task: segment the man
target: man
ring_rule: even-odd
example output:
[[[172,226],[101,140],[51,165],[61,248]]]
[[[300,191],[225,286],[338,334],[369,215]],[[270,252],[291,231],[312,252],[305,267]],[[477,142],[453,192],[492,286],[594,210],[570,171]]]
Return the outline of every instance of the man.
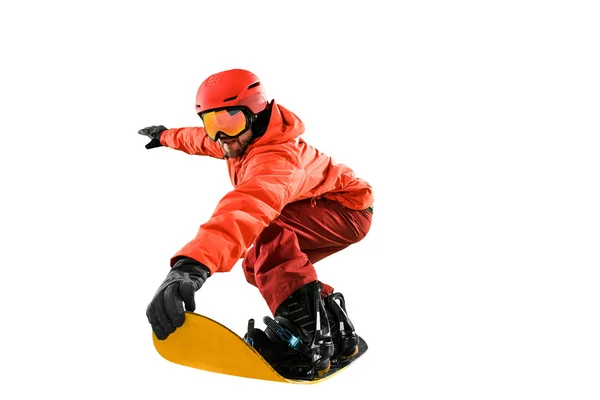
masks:
[[[170,271],[147,308],[147,316],[157,338],[163,340],[184,323],[184,310],[195,311],[194,294],[213,273],[229,271],[240,258],[247,281],[258,288],[275,317],[264,331],[255,329],[247,334],[254,346],[277,371],[290,378],[311,379],[327,372],[331,364],[353,356],[358,350],[358,338],[347,314],[343,295],[319,280],[312,264],[363,239],[371,226],[373,197],[371,185],[356,176],[349,167],[336,163],[328,156],[307,144],[301,137],[305,126],[297,116],[273,100],[268,101],[260,78],[248,71],[236,69],[217,73],[207,78],[198,88],[195,110],[203,121],[203,127],[167,129],[163,126],[151,126],[138,131],[151,139],[146,148],[166,146],[194,155],[206,155],[226,160],[233,189],[221,199],[210,219],[200,226],[197,236],[172,257]]]

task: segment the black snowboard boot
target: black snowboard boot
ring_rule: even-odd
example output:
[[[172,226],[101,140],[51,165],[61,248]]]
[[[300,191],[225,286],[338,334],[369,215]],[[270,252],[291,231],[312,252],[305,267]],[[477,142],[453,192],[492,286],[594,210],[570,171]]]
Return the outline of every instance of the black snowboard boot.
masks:
[[[333,354],[333,346],[328,319],[321,294],[321,284],[316,281],[308,284],[299,289],[289,297],[277,308],[274,319],[265,316],[264,321],[267,326],[264,332],[249,325],[249,330],[244,338],[249,343],[269,362],[278,373],[287,378],[292,379],[311,380],[315,378],[324,376],[330,368],[330,358]]]
[[[332,364],[338,364],[343,363],[350,358],[357,354],[359,339],[355,332],[355,328],[349,318],[346,310],[344,296],[340,293],[334,293],[324,298],[325,309],[327,314],[331,330],[331,334],[334,346],[334,353],[331,359]]]

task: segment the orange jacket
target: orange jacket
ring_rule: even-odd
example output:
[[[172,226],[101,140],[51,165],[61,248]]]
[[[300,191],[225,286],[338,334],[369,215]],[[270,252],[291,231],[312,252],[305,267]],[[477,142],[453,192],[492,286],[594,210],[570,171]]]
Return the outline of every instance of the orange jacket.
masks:
[[[261,231],[278,216],[286,204],[299,200],[322,197],[334,200],[351,209],[361,210],[371,206],[374,200],[371,186],[362,179],[355,177],[354,172],[346,165],[336,163],[329,157],[306,143],[299,137],[304,131],[304,125],[296,115],[273,101],[271,117],[266,133],[252,142],[241,157],[233,159],[226,158],[231,181],[234,188],[221,199],[210,219],[201,225],[196,236],[171,258],[171,266],[178,256],[188,256],[208,266],[212,273],[229,271],[244,254]],[[219,144],[210,140],[202,127],[168,129],[162,133],[160,140],[163,145],[195,155],[206,155],[224,159],[224,154]]]

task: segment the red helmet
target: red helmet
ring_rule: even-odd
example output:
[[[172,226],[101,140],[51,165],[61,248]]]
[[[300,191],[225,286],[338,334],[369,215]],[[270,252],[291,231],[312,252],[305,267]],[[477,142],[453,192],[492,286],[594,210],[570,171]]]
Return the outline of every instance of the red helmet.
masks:
[[[200,114],[213,109],[232,106],[246,106],[255,114],[263,110],[266,106],[268,102],[264,89],[258,77],[254,74],[248,71],[240,69],[233,69],[214,74],[208,77],[199,87],[196,97],[196,112]]]

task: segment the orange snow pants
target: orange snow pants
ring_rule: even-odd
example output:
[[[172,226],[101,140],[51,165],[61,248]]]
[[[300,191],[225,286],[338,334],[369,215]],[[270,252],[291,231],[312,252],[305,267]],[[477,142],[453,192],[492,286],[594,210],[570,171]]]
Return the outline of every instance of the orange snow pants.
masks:
[[[242,265],[247,281],[258,288],[273,314],[281,303],[295,291],[306,284],[317,280],[317,275],[313,264],[363,239],[370,229],[373,214],[367,210],[352,210],[335,201],[321,198],[316,200],[307,199],[291,203],[284,207],[279,217],[270,223],[258,236],[243,260]],[[333,288],[322,282],[323,296],[333,293]]]

